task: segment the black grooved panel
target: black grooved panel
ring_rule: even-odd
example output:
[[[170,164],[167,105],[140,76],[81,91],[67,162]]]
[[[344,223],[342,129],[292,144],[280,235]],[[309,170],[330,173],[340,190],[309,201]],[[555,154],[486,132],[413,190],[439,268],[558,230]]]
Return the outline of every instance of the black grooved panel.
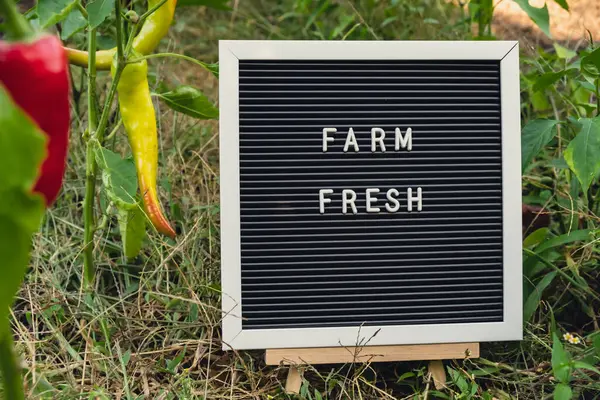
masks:
[[[242,311],[244,329],[493,322],[503,320],[501,109],[500,105],[500,61],[407,61],[239,60],[239,102]],[[412,151],[394,151],[394,128],[405,131],[412,128]],[[371,129],[377,127],[386,130],[386,152],[370,152]],[[407,188],[422,188],[423,211],[407,212]],[[355,190],[358,214],[342,214],[342,189]],[[378,187],[380,213],[367,213],[365,189]],[[399,191],[400,211],[391,214],[385,210],[386,192],[393,187]],[[348,128],[354,128],[360,152],[342,152]],[[322,151],[322,131],[328,126],[338,130],[326,153]],[[334,189],[324,215],[319,212],[319,189]]]

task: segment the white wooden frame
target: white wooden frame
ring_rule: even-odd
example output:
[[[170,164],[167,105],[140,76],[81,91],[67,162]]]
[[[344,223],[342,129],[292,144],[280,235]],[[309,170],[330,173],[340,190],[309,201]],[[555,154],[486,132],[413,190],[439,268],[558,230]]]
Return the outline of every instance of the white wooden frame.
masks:
[[[220,153],[222,273],[223,349],[249,349],[344,346],[356,346],[369,340],[368,345],[393,345],[518,340],[522,340],[522,235],[520,137],[519,59],[518,41],[349,41],[345,42],[325,41],[219,41],[220,83]],[[503,221],[503,270],[504,322],[487,323],[435,324],[424,325],[275,329],[242,330],[241,305],[239,149],[239,85],[238,62],[240,60],[261,59],[350,59],[405,60],[409,59],[454,60],[500,60],[502,145]]]

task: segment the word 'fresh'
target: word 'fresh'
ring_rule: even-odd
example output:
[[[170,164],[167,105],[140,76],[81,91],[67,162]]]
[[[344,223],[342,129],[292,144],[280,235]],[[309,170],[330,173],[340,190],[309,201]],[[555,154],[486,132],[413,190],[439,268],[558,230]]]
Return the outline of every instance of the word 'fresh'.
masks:
[[[376,206],[380,199],[376,196],[381,192],[379,188],[368,188],[365,192],[366,213],[377,213],[381,212],[381,208],[385,208],[389,213],[396,213],[400,208],[400,202],[398,199],[400,192],[394,188],[389,189],[386,193],[386,203],[381,207]],[[357,214],[358,210],[356,203],[357,198],[357,194],[354,190],[344,189],[341,194],[342,208],[342,213],[346,214],[350,213]],[[412,188],[407,188],[407,211],[412,212],[415,208],[417,212],[422,210],[422,189],[418,187],[415,195]],[[325,214],[326,204],[330,204],[333,199],[329,196],[334,193],[334,189],[321,189],[319,192],[319,208],[321,214]]]

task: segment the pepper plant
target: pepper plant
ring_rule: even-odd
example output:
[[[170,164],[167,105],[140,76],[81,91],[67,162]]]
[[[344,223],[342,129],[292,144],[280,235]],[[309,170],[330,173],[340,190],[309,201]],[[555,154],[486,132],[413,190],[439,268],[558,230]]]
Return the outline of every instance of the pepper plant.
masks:
[[[96,187],[100,174],[102,178],[102,188],[108,200],[108,210],[116,210],[126,257],[133,258],[140,252],[147,226],[173,239],[177,235],[162,210],[157,193],[158,139],[155,113],[147,78],[148,59],[163,57],[178,57],[218,75],[217,65],[210,65],[182,55],[167,53],[151,54],[166,34],[172,22],[177,0],[149,0],[147,11],[140,14],[135,13],[135,4],[130,4],[127,10],[120,1],[91,1],[85,5],[78,1],[68,0],[39,0],[37,11],[40,24],[57,23],[64,31],[74,19],[81,20],[81,27],[86,33],[85,50],[66,47],[70,63],[87,69],[87,128],[83,134],[87,149],[86,188],[84,203],[84,275],[88,284],[94,281],[94,238],[105,225],[98,222],[98,215],[103,214],[106,220],[106,210],[96,210],[94,206],[98,195]],[[200,119],[212,119],[218,116],[217,108],[197,89],[189,86],[182,86],[157,94],[171,108]],[[133,155],[133,161],[121,157],[105,146],[107,138],[112,138],[122,124],[125,128]],[[116,46],[107,50],[98,50],[98,28],[107,25],[114,28]],[[112,79],[103,103],[99,104],[96,88],[97,70],[110,70]],[[114,97],[118,97],[120,112],[118,116]],[[190,4],[205,4],[202,0]],[[220,4],[213,1],[208,4]]]
[[[0,370],[4,379],[6,398],[17,400],[24,399],[20,369],[12,348],[12,333],[8,317],[8,310],[21,283],[27,267],[32,234],[37,230],[43,216],[44,205],[51,205],[58,195],[64,175],[69,129],[69,83],[66,56],[59,39],[54,36],[36,32],[18,12],[11,0],[1,0],[0,11],[4,17],[8,41],[0,41],[0,172],[0,219],[0,258],[3,264],[3,275],[0,281]],[[53,109],[47,106],[48,97],[55,103]],[[37,91],[31,92],[30,87],[35,87]]]
[[[141,250],[148,227],[173,239],[177,235],[161,208],[157,186],[158,162],[158,134],[156,117],[148,80],[148,60],[161,57],[174,57],[186,60],[193,67],[205,68],[218,77],[218,66],[173,53],[152,53],[168,31],[173,19],[177,0],[149,0],[147,10],[138,14],[135,10],[143,6],[133,3],[124,4],[121,0],[92,0],[85,3],[79,0],[41,0],[25,14],[29,21],[19,14],[12,0],[0,0],[0,14],[4,19],[4,35],[17,42],[0,42],[0,170],[10,172],[0,174],[0,256],[5,264],[0,282],[0,368],[8,398],[18,400],[24,398],[19,367],[12,350],[12,334],[8,320],[8,309],[26,271],[32,234],[37,230],[43,216],[44,203],[49,206],[58,195],[64,174],[69,130],[69,71],[67,60],[74,65],[70,76],[76,75],[75,69],[85,68],[87,102],[86,113],[78,113],[77,120],[87,120],[84,132],[71,132],[71,139],[80,133],[86,148],[85,196],[83,201],[84,237],[82,245],[84,287],[91,288],[95,275],[95,238],[107,227],[108,212],[115,212],[119,225],[125,258],[135,258]],[[219,110],[197,89],[189,85],[160,91],[156,96],[174,110],[201,119],[216,119]],[[107,140],[115,137],[122,125],[125,129],[134,160],[124,158],[110,147]],[[98,49],[98,27],[114,33],[115,48],[104,50]],[[110,70],[111,81],[104,96],[97,93],[97,71]],[[62,46],[57,33],[67,41],[75,35],[84,35],[85,50]],[[187,5],[209,5],[223,7],[225,2],[220,0],[192,0]],[[73,90],[75,110],[79,110],[77,96],[85,90]],[[30,26],[46,29],[51,33],[37,35]],[[108,200],[99,211],[100,196]]]

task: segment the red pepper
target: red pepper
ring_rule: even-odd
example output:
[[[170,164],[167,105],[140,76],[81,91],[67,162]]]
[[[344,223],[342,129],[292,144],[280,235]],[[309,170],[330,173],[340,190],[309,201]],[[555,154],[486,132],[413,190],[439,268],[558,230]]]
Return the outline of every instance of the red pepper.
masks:
[[[53,203],[61,188],[66,161],[70,121],[69,94],[70,90],[67,57],[61,42],[57,37],[46,34],[33,34],[25,21],[21,20],[22,16],[6,12],[5,21],[15,28],[21,40],[14,42],[0,41],[0,83],[4,85],[16,103],[23,109],[48,137],[47,156],[42,165],[38,179],[33,191],[42,194],[48,206]]]

